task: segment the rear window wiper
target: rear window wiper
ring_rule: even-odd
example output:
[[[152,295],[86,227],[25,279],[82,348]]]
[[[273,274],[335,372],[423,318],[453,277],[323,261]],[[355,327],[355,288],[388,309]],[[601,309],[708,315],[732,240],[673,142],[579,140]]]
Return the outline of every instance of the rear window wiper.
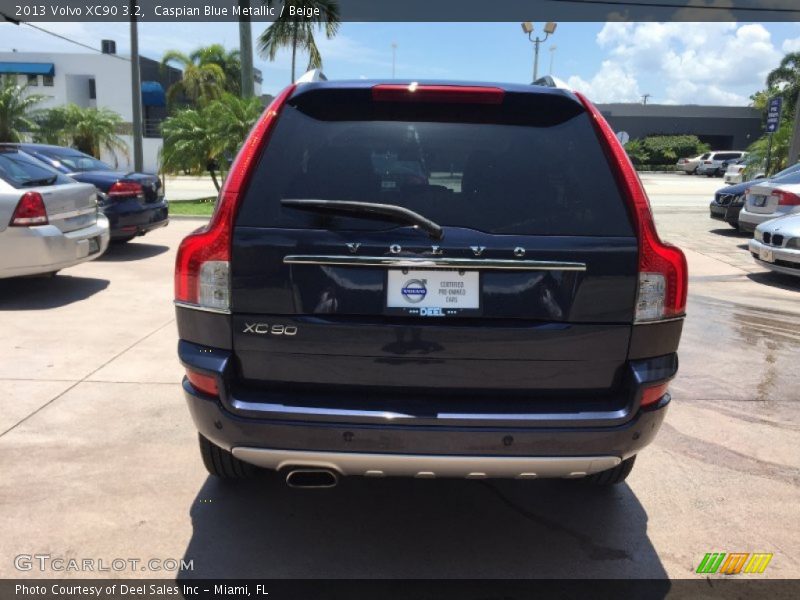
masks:
[[[312,199],[282,199],[281,204],[289,208],[314,212],[328,213],[366,219],[383,220],[416,226],[426,232],[433,240],[441,240],[443,236],[443,231],[441,226],[427,218],[409,209],[395,205],[365,202]]]
[[[37,179],[29,179],[21,182],[21,186],[27,187],[40,186],[47,186],[51,185],[56,181],[57,177],[56,175],[50,177]]]

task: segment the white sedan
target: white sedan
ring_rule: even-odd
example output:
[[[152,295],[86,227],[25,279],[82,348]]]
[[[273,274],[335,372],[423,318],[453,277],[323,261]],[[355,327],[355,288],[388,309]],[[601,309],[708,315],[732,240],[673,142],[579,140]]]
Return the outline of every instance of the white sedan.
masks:
[[[739,229],[743,231],[754,231],[758,225],[769,220],[795,213],[800,212],[800,172],[782,177],[778,180],[756,182],[746,192],[745,204],[739,215]]]
[[[89,184],[77,183],[17,149],[0,149],[0,278],[42,274],[53,274],[60,270],[99,257],[106,249],[109,242],[109,223],[105,216],[97,211],[96,188]]]
[[[777,272],[800,277],[800,214],[796,214],[771,220],[758,226],[755,231],[755,237],[749,243],[749,250],[758,264]]]

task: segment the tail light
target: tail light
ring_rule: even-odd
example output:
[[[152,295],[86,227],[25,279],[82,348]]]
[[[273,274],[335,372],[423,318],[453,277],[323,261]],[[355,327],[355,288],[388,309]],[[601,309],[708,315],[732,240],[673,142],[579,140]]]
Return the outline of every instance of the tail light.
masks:
[[[112,185],[107,193],[108,198],[135,197],[144,198],[144,192],[142,187],[139,183],[131,182],[117,181]]]
[[[643,407],[654,404],[660,400],[667,392],[668,388],[668,383],[661,383],[643,389],[640,405]]]
[[[685,312],[688,284],[688,268],[684,254],[679,248],[662,242],[657,233],[648,198],[640,180],[627,154],[608,123],[594,105],[580,93],[576,94],[592,117],[596,131],[611,163],[620,187],[628,201],[628,208],[637,233],[639,248],[638,266],[639,280],[635,317],[636,322],[645,322],[682,316]]]
[[[43,199],[40,193],[36,192],[27,192],[20,199],[16,207],[9,224],[11,226],[24,226],[45,225],[49,222]]]
[[[778,200],[778,205],[785,206],[800,206],[800,196],[784,190],[774,190],[773,194]]]
[[[477,86],[441,85],[419,85],[415,83],[409,84],[382,84],[372,87],[372,97],[373,101],[398,102],[418,102],[464,104],[501,104],[505,94],[504,90],[496,87]]]
[[[708,165],[712,164],[712,161],[707,161],[709,160],[705,161],[704,160],[704,164]]]
[[[219,390],[216,377],[200,373],[186,367],[187,378],[193,387],[199,391],[208,395],[215,396],[219,396]]]
[[[231,167],[218,199],[215,210],[208,225],[183,239],[178,249],[175,270],[175,301],[196,308],[228,313],[230,306],[230,278],[229,267],[232,231],[238,206],[263,148],[283,106],[296,87],[292,84],[274,99],[250,133]]]

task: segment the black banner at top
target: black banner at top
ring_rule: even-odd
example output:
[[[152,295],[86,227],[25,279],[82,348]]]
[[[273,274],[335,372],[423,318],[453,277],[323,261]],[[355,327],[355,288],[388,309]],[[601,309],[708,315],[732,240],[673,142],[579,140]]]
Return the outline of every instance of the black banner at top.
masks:
[[[800,21],[800,0],[481,0],[337,0],[342,22],[498,22],[522,20],[589,21]],[[313,3],[299,0],[154,0],[0,0],[0,20],[37,22],[60,21],[104,22],[127,21],[134,15],[141,21],[177,22],[236,21],[245,18],[255,21],[272,21],[278,19],[314,17]]]

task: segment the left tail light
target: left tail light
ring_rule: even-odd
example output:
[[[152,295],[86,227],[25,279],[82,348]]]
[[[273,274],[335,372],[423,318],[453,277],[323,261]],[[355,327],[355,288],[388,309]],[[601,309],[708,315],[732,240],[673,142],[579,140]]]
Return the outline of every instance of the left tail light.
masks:
[[[293,84],[280,93],[267,108],[258,122],[252,130],[233,163],[219,196],[215,210],[208,225],[183,239],[178,249],[175,270],[175,301],[184,306],[218,312],[228,312],[230,308],[230,263],[232,232],[238,207],[259,157],[267,141],[282,108],[295,89]]]
[[[116,181],[109,189],[106,195],[110,198],[132,197],[143,198],[144,196],[144,190],[140,184],[133,182]]]
[[[9,226],[26,226],[45,225],[49,223],[48,217],[43,199],[40,193],[31,191],[24,194],[20,199],[13,213]]]
[[[219,396],[219,389],[216,377],[197,372],[189,368],[186,368],[186,372],[187,378],[193,387],[199,391],[208,395],[215,396]]]

